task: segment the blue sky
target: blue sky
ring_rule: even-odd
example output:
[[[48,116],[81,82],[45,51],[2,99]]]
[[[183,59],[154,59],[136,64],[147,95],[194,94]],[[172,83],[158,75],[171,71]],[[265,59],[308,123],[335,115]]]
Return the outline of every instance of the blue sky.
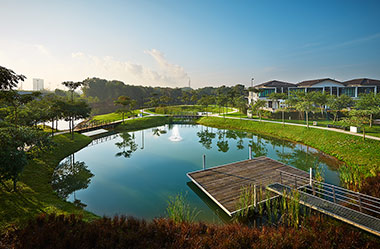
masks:
[[[255,84],[274,79],[293,82],[316,78],[327,77],[343,80],[361,77],[380,79],[380,19],[378,15],[380,8],[380,1],[306,1],[206,1],[159,1],[8,1],[0,0],[0,21],[3,25],[0,38],[0,64],[28,77],[24,89],[30,87],[32,78],[43,78],[47,87],[54,88],[67,79],[77,81],[94,76],[109,79],[117,79],[129,84],[180,87],[186,85],[190,78],[192,87],[244,84],[248,86],[251,78],[255,77]]]

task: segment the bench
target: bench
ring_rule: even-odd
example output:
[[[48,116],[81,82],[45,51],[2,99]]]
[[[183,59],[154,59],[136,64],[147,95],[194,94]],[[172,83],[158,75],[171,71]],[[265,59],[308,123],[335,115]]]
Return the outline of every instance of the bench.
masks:
[[[329,128],[334,128],[339,129],[348,130],[348,127],[343,126],[339,125],[335,125],[329,124],[326,126]]]

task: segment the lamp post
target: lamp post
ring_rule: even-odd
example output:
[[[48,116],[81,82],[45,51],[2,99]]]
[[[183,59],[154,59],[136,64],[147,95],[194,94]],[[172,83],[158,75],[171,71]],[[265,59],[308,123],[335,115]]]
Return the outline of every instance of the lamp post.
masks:
[[[253,84],[254,78],[251,78],[251,87],[253,87]]]

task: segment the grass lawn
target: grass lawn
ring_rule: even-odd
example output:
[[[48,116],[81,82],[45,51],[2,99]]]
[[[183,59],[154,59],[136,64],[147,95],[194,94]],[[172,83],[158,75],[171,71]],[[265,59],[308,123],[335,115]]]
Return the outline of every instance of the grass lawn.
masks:
[[[226,112],[230,112],[234,111],[234,109],[230,107],[222,108],[219,108],[219,106],[211,105],[206,108],[204,106],[196,105],[179,105],[175,106],[171,106],[161,107],[151,108],[148,110],[152,113],[157,114],[178,114],[189,113],[206,112],[219,113],[223,113],[223,108],[224,110]]]
[[[111,122],[115,121],[122,120],[122,113],[112,112],[114,113],[110,113],[101,115],[97,115],[92,118],[92,120],[103,121],[107,122]],[[133,114],[125,114],[125,119],[132,115],[136,115],[140,114],[140,110],[135,110],[131,113]],[[144,115],[146,115],[145,113]]]
[[[132,119],[131,120],[127,120],[122,124],[121,124],[116,127],[116,131],[123,132],[121,131],[126,131],[143,129],[164,125],[170,123],[171,119],[170,117],[162,116],[148,116],[148,117]]]
[[[0,185],[0,230],[4,228],[9,224],[21,224],[40,213],[76,214],[82,215],[85,220],[94,220],[97,216],[82,209],[69,202],[63,200],[57,196],[50,185],[52,173],[61,160],[90,143],[91,138],[75,133],[74,140],[70,140],[71,134],[69,134],[55,136],[53,139],[57,146],[53,149],[38,158],[31,160],[24,170],[17,185],[19,190],[16,193],[7,191],[4,187]],[[7,181],[6,184],[11,189],[12,183]]]
[[[380,137],[380,125],[374,125],[370,128],[368,124],[365,128],[366,135],[377,136],[375,137]],[[334,123],[332,120],[309,120],[309,125],[313,125],[313,121],[315,121],[317,122],[317,126],[326,127],[330,124],[333,125],[340,125],[339,121]],[[286,124],[287,123],[291,123],[302,124],[306,125],[306,121],[304,120],[293,120],[285,119]],[[262,120],[266,120],[273,121],[282,122],[282,119],[278,119],[262,118]],[[225,116],[237,117],[232,115],[235,115],[233,114],[229,114]],[[254,119],[260,119],[256,116],[254,116]]]
[[[302,143],[318,149],[343,161],[348,165],[341,170],[341,179],[343,182],[350,183],[355,187],[360,187],[361,181],[365,177],[373,176],[380,171],[380,141],[366,139],[365,141],[360,137],[350,135],[336,132],[316,129],[312,129],[304,127],[293,126],[263,122],[255,122],[247,120],[227,119],[216,117],[204,117],[198,121],[201,124],[214,127],[222,128],[235,129],[260,133]]]

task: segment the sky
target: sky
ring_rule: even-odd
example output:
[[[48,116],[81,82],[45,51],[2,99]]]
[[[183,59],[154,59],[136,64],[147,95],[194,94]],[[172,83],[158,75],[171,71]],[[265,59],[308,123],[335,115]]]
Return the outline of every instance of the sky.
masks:
[[[48,89],[63,88],[62,81],[81,81],[89,77],[96,77],[112,80],[119,80],[132,85],[182,87],[190,83],[192,88],[242,84],[250,87],[252,77],[255,84],[275,79],[295,83],[305,80],[328,77],[342,81],[361,77],[380,79],[380,1],[339,0],[277,0],[256,1],[226,0],[174,0],[98,1],[70,0],[60,1],[0,0],[0,65],[11,69],[27,77],[22,89],[31,89],[33,78],[43,78]]]

